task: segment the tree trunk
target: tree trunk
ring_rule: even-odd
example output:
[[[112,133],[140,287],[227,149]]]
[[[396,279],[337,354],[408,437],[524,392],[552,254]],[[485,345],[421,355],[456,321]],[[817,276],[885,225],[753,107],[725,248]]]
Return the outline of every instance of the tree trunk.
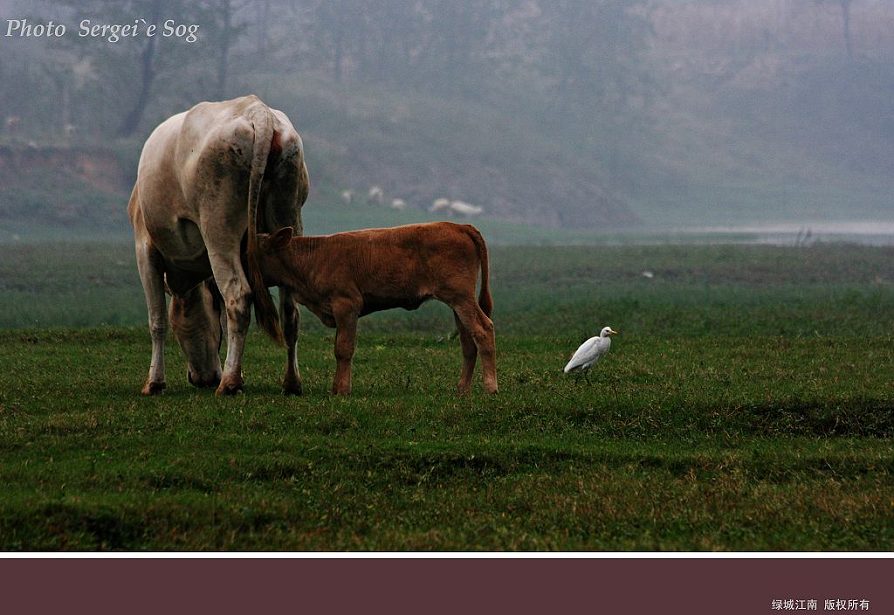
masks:
[[[220,50],[218,60],[217,72],[216,95],[217,100],[223,100],[226,96],[226,89],[228,73],[228,57],[231,44],[232,24],[232,9],[230,0],[220,0],[220,6],[221,10],[222,26],[220,38]]]
[[[125,118],[117,132],[118,137],[130,137],[138,127],[150,99],[151,89],[156,73],[154,66],[157,48],[157,40],[160,35],[157,31],[155,36],[149,37],[141,55],[141,80],[140,89],[137,100],[134,106]],[[150,23],[158,24],[161,18],[164,0],[156,0],[153,4],[153,14]]]
[[[258,11],[257,20],[257,53],[261,62],[266,64],[266,58],[268,51],[268,42],[269,44],[268,32],[270,16],[270,0],[263,0],[257,7]]]
[[[61,133],[67,144],[70,137],[71,113],[71,95],[70,90],[71,88],[68,77],[63,75],[60,90],[60,103]]]
[[[842,12],[842,17],[843,33],[847,55],[849,59],[853,59],[853,51],[850,27],[850,5],[853,0],[840,0],[840,4]]]
[[[340,83],[342,80],[344,45],[344,29],[340,20],[334,29],[333,36],[334,51],[333,58],[333,78],[336,83]],[[341,16],[336,19],[342,20]]]

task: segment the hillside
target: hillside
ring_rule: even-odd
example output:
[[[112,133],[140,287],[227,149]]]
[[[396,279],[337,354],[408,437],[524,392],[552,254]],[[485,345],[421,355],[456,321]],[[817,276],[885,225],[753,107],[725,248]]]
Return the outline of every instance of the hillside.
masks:
[[[274,75],[248,80],[244,89],[258,91],[270,104],[285,111],[304,138],[312,180],[328,201],[331,191],[353,190],[363,196],[373,184],[382,187],[387,198],[403,198],[411,209],[427,209],[435,198],[459,199],[483,206],[487,217],[550,228],[601,227],[629,227],[640,223],[621,197],[610,192],[605,170],[592,158],[583,157],[529,118],[508,114],[499,107],[469,100],[449,100],[411,90],[398,91],[372,86],[345,86],[308,78],[285,81]]]
[[[631,143],[646,171],[626,192],[635,211],[652,224],[677,226],[695,221],[709,225],[894,219],[890,195],[894,189],[894,89],[894,16],[886,2],[858,0],[848,4],[850,49],[846,46],[840,3],[810,0],[707,2],[653,2],[649,15],[652,28],[649,58],[663,78],[664,90],[649,111],[655,128],[653,144]]]
[[[400,93],[374,89],[341,88],[320,81],[298,80],[288,84],[273,76],[244,84],[244,92],[258,92],[265,101],[288,114],[304,140],[312,187],[309,203],[317,211],[344,207],[339,193],[350,188],[356,195],[354,207],[365,206],[365,195],[373,184],[383,187],[387,206],[358,216],[370,223],[428,219],[427,210],[434,199],[443,197],[471,202],[485,208],[484,218],[513,224],[552,228],[616,228],[635,226],[640,222],[620,197],[612,195],[606,188],[605,174],[594,160],[585,160],[523,119],[509,117],[486,105],[444,101],[412,93]],[[124,211],[140,147],[139,141],[128,141],[110,150],[76,143],[65,147],[13,145],[0,149],[0,174],[5,174],[0,189],[0,223],[85,225],[127,222],[119,213]],[[409,211],[395,215],[385,209],[393,198],[405,199]]]
[[[892,129],[872,105],[891,105],[881,91],[894,82],[894,69],[867,62],[818,68],[812,61],[776,74],[748,65],[710,78],[681,80],[649,108],[649,125],[632,130],[619,144],[623,165],[614,165],[597,138],[549,131],[532,116],[505,113],[481,103],[448,101],[411,92],[340,86],[320,81],[258,78],[246,86],[289,114],[304,138],[312,184],[309,207],[326,230],[430,218],[425,211],[435,197],[462,199],[485,207],[485,220],[556,229],[591,229],[595,233],[620,230],[786,222],[803,223],[845,219],[886,220],[893,216],[888,195],[894,190]],[[73,228],[127,228],[124,211],[140,146],[138,139],[111,148],[74,144],[67,148],[15,144],[0,148],[0,229],[35,224]],[[371,185],[381,185],[387,198],[404,198],[409,210],[399,214],[370,208],[349,213],[338,196],[342,190],[353,189],[361,201]],[[751,61],[773,64],[772,54]],[[745,77],[759,74],[763,84]]]
[[[122,233],[127,227],[126,207],[129,194],[131,174],[135,171],[116,150],[86,146],[57,147],[15,143],[11,145],[0,146],[0,241],[50,232],[62,237],[69,233],[80,237],[91,234]]]
[[[567,7],[532,0],[515,10],[507,7],[477,16],[484,20],[464,58],[419,7],[445,8],[427,1],[401,15],[381,13],[371,4],[365,21],[340,24],[312,11],[301,16],[281,6],[270,36],[281,35],[280,45],[260,61],[248,34],[233,50],[227,97],[253,92],[288,114],[304,138],[312,186],[308,214],[321,231],[432,218],[426,211],[436,197],[464,200],[485,208],[479,223],[512,240],[587,241],[611,233],[726,226],[891,221],[894,186],[894,14],[880,1],[856,0],[851,5],[849,45],[845,45],[839,3],[808,0],[701,1],[594,3],[580,16]],[[0,239],[20,228],[57,227],[65,232],[127,228],[123,213],[142,141],[159,121],[211,95],[209,65],[201,56],[171,55],[160,69],[168,88],[156,84],[136,133],[125,139],[114,136],[114,125],[126,111],[126,97],[111,96],[101,66],[132,75],[137,56],[110,57],[92,49],[70,57],[77,75],[57,108],[53,83],[34,73],[15,72],[28,59],[57,62],[36,47],[9,47],[11,61],[0,65],[0,78],[24,80],[22,89],[0,91],[0,111],[21,121],[19,128],[0,127]],[[374,185],[384,188],[386,207],[368,207],[363,196]],[[338,25],[354,28],[357,36],[343,49],[333,47]],[[386,35],[395,24],[410,27],[399,50]],[[309,40],[294,41],[287,26],[301,21]],[[401,214],[386,209],[394,197],[409,205]],[[351,189],[360,200],[346,207],[339,194]],[[60,139],[61,120],[79,121]],[[456,65],[437,55],[451,51]],[[614,40],[611,25],[625,36]]]

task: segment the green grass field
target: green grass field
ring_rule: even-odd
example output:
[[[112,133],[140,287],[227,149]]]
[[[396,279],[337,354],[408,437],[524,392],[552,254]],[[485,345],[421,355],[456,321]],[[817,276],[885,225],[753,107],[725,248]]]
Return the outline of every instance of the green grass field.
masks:
[[[55,244],[53,248],[0,244],[0,549],[264,550],[893,550],[894,529],[894,249],[819,244],[808,248],[698,246],[492,247],[500,394],[488,398],[477,386],[469,399],[452,395],[461,362],[458,342],[445,340],[453,321],[445,307],[430,303],[415,313],[390,311],[362,319],[351,399],[330,397],[333,333],[304,312],[300,348],[306,396],[288,399],[277,391],[285,354],[255,331],[248,342],[245,395],[225,400],[187,385],[183,358],[173,341],[168,350],[168,391],[152,400],[138,395],[149,361],[149,340],[132,252],[129,244]],[[622,333],[587,382],[562,375],[561,367],[579,343],[608,323]]]

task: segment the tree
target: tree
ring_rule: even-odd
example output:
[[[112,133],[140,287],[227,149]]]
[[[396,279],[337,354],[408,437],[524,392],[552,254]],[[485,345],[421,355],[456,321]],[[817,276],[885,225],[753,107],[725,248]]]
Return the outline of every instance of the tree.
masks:
[[[156,63],[156,58],[158,46],[158,36],[147,37],[140,55],[140,80],[137,99],[118,128],[117,135],[121,137],[131,136],[137,129],[150,99],[153,83],[157,74]],[[160,24],[165,4],[165,0],[151,0],[149,24]]]
[[[219,47],[217,67],[217,79],[215,90],[216,94],[215,98],[221,100],[225,98],[229,64],[229,55],[231,43],[231,38],[233,34],[232,15],[233,9],[231,0],[219,0],[220,11],[219,13],[221,24],[219,38]]]
[[[246,7],[247,3],[238,4],[232,0],[212,0],[206,11],[212,19],[208,25],[212,26],[211,35],[214,44],[217,48],[216,75],[213,91],[213,97],[218,100],[224,100],[227,96],[227,89],[230,72],[230,59],[232,51],[238,40],[246,31],[246,23],[237,23],[236,18],[239,12]],[[262,17],[269,19],[269,11],[262,12]],[[265,5],[269,10],[269,1]]]
[[[67,36],[60,43],[72,60],[66,64],[80,63],[92,68],[97,78],[90,90],[78,93],[83,98],[89,98],[89,103],[73,99],[76,92],[63,81],[53,78],[64,113],[70,107],[82,107],[81,124],[89,120],[102,132],[124,138],[132,136],[139,131],[149,110],[162,99],[169,106],[198,98],[224,98],[230,73],[230,54],[244,28],[236,23],[234,16],[239,8],[235,0],[192,0],[185,2],[170,0],[53,0],[54,14],[65,13],[75,22],[88,18],[93,24],[130,24],[136,21],[141,24],[140,35],[113,41]],[[168,19],[183,27],[198,25],[197,38],[193,44],[179,36],[165,36],[163,26]],[[148,35],[149,24],[157,28],[153,36]],[[163,90],[156,86],[163,79],[165,86]]]
[[[846,52],[849,59],[853,59],[853,48],[850,24],[850,12],[852,0],[816,0],[817,4],[822,4],[833,1],[838,3],[841,11],[842,19],[842,31]]]

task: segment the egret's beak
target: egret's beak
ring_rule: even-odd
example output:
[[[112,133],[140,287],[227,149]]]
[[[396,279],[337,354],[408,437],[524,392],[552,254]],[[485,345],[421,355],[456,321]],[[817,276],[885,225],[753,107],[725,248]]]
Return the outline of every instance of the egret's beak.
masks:
[[[620,333],[618,331],[610,330],[609,333],[609,335],[616,335]]]

